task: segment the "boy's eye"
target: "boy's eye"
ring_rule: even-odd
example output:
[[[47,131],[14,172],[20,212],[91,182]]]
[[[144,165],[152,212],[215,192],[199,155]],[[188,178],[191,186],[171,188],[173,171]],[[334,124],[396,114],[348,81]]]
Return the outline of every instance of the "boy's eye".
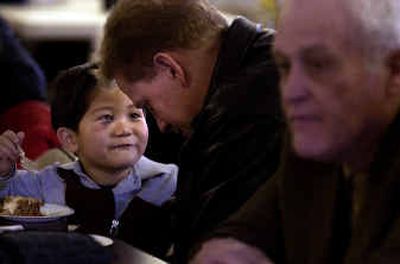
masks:
[[[99,119],[102,121],[108,122],[113,121],[114,118],[113,115],[109,114],[104,114],[102,115],[101,115]]]
[[[142,116],[141,114],[136,112],[133,112],[129,114],[130,119],[133,120],[137,120],[143,117]]]

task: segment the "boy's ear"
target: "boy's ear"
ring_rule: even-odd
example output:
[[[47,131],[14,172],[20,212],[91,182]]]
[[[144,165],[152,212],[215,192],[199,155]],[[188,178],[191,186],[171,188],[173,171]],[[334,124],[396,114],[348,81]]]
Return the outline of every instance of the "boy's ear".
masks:
[[[156,71],[162,71],[166,70],[170,77],[179,81],[183,87],[187,87],[188,83],[187,75],[186,74],[183,65],[172,56],[168,53],[164,52],[159,52],[154,55],[153,60],[154,66],[155,64]]]
[[[72,153],[76,153],[78,150],[77,137],[76,132],[68,128],[62,127],[61,127],[57,129],[57,136],[63,148],[68,151]]]

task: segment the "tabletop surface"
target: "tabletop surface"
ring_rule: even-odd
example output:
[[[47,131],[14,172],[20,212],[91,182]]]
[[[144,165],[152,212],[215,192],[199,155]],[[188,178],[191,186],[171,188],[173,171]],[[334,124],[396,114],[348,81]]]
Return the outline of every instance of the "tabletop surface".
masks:
[[[122,241],[117,239],[113,239],[111,245],[107,246],[111,250],[112,256],[112,260],[111,264],[166,264],[167,262],[161,260],[151,255]],[[59,219],[59,220],[41,223],[21,223],[4,219],[0,217],[0,234],[4,232],[21,231],[19,232],[32,231],[55,232],[66,232],[68,233],[73,231],[68,232],[66,219]],[[93,239],[97,240],[92,235],[91,235]],[[98,236],[107,239],[106,237]]]

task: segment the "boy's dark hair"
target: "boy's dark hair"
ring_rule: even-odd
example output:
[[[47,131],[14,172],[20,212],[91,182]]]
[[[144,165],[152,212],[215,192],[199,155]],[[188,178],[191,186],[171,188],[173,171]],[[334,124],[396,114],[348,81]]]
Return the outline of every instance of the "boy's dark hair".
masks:
[[[49,91],[49,96],[51,108],[51,119],[53,128],[56,130],[60,127],[66,127],[74,131],[78,131],[79,124],[83,116],[89,108],[92,94],[95,91],[99,84],[99,80],[95,72],[98,67],[98,65],[94,63],[87,63],[70,68],[59,73],[51,85]]]

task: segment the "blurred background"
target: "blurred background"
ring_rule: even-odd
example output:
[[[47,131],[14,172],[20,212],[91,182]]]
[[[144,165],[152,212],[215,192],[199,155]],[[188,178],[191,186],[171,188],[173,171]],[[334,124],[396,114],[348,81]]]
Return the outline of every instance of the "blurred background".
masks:
[[[20,41],[28,50],[41,67],[45,73],[47,81],[51,81],[60,70],[87,61],[99,45],[101,36],[102,28],[106,18],[106,6],[111,5],[111,1],[89,0],[0,0],[0,16],[4,18],[15,32]]]
[[[246,17],[256,22],[261,23],[269,27],[275,27],[276,17],[280,0],[209,0],[214,4],[222,10],[230,14],[237,15],[241,15]]]
[[[108,9],[114,4],[116,0],[0,0],[0,14],[11,26],[24,46],[29,50],[34,58],[43,69],[47,80],[51,81],[60,70],[86,61],[91,58],[99,46],[102,32],[102,27],[106,19]],[[264,24],[269,27],[274,27],[277,8],[275,0],[209,0],[223,11],[235,15],[243,15],[254,21]]]
[[[51,81],[60,70],[86,61],[92,57],[99,46],[102,32],[102,27],[106,19],[107,11],[117,0],[0,0],[0,14],[13,28],[23,44],[32,54],[34,58],[44,70],[47,80]],[[264,24],[269,27],[274,27],[277,9],[276,0],[210,0],[218,7],[229,14],[246,16],[254,21]]]

